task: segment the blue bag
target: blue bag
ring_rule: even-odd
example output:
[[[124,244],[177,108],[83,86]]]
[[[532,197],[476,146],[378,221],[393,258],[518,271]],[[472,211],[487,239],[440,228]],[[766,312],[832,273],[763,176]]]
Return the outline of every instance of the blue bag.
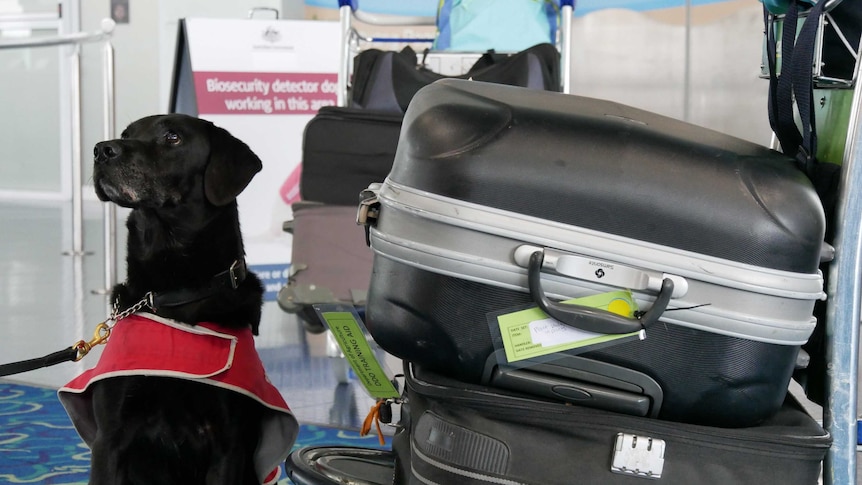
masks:
[[[433,46],[433,50],[482,52],[493,50],[500,52],[519,52],[540,43],[555,43],[559,12],[559,7],[556,1],[546,0],[440,0],[437,20],[438,34]]]

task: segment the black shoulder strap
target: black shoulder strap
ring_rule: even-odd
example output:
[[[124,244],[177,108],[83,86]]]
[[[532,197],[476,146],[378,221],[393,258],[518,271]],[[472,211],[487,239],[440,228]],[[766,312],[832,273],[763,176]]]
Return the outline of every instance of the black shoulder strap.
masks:
[[[801,142],[801,136],[795,124],[792,94],[792,81],[790,76],[779,76],[777,63],[779,58],[776,43],[775,23],[770,21],[769,13],[764,5],[764,18],[767,35],[767,54],[770,79],[769,88],[769,104],[768,108],[770,126],[777,137],[785,154],[792,150],[794,155]],[[796,3],[792,2],[784,18],[782,33],[780,58],[782,63],[781,72],[787,73],[795,45],[795,37],[798,9]]]
[[[800,167],[810,176],[814,173],[816,163],[816,132],[814,116],[813,84],[812,73],[816,36],[819,20],[827,1],[821,0],[811,7],[801,28],[797,29],[799,13],[799,1],[792,1],[784,18],[781,39],[781,73],[778,73],[776,57],[777,53],[775,31],[768,12],[764,6],[764,19],[767,35],[767,58],[770,78],[769,95],[769,120],[784,153],[796,159]],[[798,109],[801,125],[801,133],[794,120],[794,100]]]

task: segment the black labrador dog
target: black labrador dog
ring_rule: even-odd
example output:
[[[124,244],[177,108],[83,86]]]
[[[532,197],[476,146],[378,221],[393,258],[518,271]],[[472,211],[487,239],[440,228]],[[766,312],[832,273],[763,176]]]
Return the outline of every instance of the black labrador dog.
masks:
[[[295,437],[295,420],[264,374],[250,337],[257,334],[261,314],[263,286],[245,265],[236,198],[262,167],[260,160],[245,143],[208,121],[177,114],[145,117],[129,125],[120,138],[95,145],[93,180],[98,198],[133,210],[128,217],[127,280],[112,289],[117,322],[98,365],[106,374],[90,375],[60,397],[92,451],[90,484],[131,484],[250,484],[273,483],[267,468],[285,457]],[[223,373],[248,367],[260,382],[251,384],[255,389],[240,388],[253,378],[245,374],[223,379]],[[175,358],[182,362],[152,373],[150,367]],[[248,364],[237,363],[242,349],[251,356]],[[67,404],[69,394],[85,402]]]

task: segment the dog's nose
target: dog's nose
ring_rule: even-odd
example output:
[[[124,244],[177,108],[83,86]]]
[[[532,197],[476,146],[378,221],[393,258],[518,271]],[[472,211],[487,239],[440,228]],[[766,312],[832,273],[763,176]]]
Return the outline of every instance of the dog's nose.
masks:
[[[122,149],[120,145],[112,141],[105,142],[101,142],[97,143],[94,149],[94,161],[98,163],[108,162],[120,156],[122,152]]]

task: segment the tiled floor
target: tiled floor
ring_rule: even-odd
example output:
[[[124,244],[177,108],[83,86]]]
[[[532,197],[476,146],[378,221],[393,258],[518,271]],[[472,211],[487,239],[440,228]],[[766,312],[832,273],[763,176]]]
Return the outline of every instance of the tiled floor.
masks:
[[[84,247],[90,254],[78,257],[62,254],[72,248],[71,208],[65,203],[15,203],[0,200],[0,364],[37,357],[68,347],[78,340],[90,338],[97,324],[106,319],[108,309],[107,296],[93,292],[104,288],[104,270],[101,203],[85,202]],[[337,360],[326,356],[326,336],[307,334],[294,316],[283,312],[275,302],[266,302],[257,346],[271,380],[283,394],[300,421],[309,424],[323,424],[358,429],[373,402],[354,378],[339,386],[333,366]],[[84,369],[96,365],[98,348],[80,362],[63,364],[10,377],[13,381],[59,388]],[[118,225],[119,281],[124,279],[123,251],[125,214],[120,212]]]

